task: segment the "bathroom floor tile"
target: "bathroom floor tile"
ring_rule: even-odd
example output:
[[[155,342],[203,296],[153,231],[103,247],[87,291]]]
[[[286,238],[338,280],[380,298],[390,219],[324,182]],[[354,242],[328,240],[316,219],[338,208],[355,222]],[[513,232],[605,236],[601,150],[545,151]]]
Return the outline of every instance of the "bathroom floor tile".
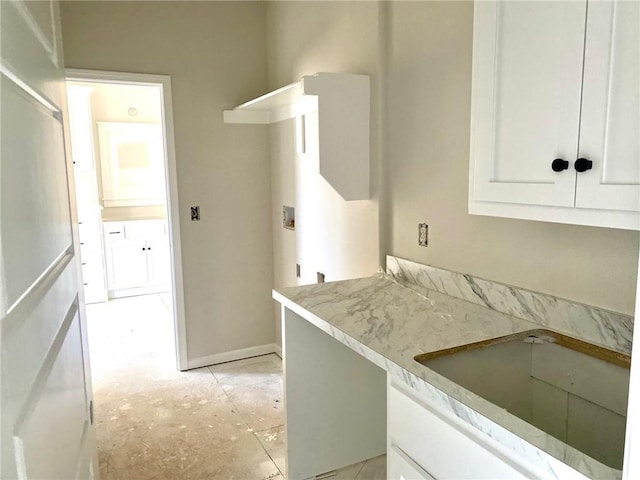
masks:
[[[274,462],[282,474],[286,475],[286,429],[284,425],[262,431],[254,432],[254,433],[270,457]]]
[[[270,354],[216,365],[208,367],[213,374],[223,387],[242,386],[254,385],[271,381],[281,381],[282,377],[282,361],[276,354]]]
[[[247,386],[241,385],[223,385],[223,389],[236,407],[246,423],[255,431],[261,431],[282,425],[284,424],[285,416],[283,404],[283,389],[281,380],[276,380]]]

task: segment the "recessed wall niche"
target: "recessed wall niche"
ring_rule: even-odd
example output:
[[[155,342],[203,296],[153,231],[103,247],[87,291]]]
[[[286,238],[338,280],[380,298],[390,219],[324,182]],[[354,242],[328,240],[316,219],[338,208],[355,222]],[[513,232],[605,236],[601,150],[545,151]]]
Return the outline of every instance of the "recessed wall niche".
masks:
[[[283,206],[283,227],[291,230],[295,230],[295,208],[288,206]]]

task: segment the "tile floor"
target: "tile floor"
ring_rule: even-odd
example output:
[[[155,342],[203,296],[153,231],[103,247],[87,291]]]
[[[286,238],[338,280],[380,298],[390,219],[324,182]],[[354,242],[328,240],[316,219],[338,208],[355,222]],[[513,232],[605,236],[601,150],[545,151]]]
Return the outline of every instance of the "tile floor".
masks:
[[[246,479],[273,480],[284,479],[286,445],[282,391],[282,361],[274,354],[181,372],[175,369],[170,297],[163,294],[127,298],[87,306],[87,319],[93,383],[99,464],[102,480]],[[380,480],[385,478],[386,462],[384,456],[341,469],[329,478],[337,480]]]

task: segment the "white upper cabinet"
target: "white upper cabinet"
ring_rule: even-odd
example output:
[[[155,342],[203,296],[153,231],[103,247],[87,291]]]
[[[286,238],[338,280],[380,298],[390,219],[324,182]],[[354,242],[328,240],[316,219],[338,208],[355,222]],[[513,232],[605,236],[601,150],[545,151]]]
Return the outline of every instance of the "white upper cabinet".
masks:
[[[593,161],[593,169],[581,175],[576,191],[576,207],[598,208],[628,211],[638,211],[640,207],[640,37],[640,1],[628,1],[610,2],[595,1],[589,3],[584,71],[584,79],[579,156]]]
[[[504,2],[475,2],[469,212],[477,214],[632,229],[640,229],[640,152],[638,134],[640,128],[639,67],[639,1],[602,1]]]

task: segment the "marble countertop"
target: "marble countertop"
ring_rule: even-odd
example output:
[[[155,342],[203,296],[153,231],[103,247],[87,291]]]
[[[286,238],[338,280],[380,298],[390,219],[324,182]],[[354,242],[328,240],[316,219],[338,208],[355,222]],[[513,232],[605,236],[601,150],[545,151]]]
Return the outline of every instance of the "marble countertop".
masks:
[[[621,478],[621,472],[600,463],[415,361],[413,356],[421,354],[539,328],[538,324],[493,310],[431,290],[418,292],[400,284],[383,273],[369,278],[273,290],[273,298],[280,303],[407,384],[426,400],[443,408],[496,440],[519,456],[536,465],[544,478],[577,478],[566,466],[571,467],[589,478],[616,479]]]

